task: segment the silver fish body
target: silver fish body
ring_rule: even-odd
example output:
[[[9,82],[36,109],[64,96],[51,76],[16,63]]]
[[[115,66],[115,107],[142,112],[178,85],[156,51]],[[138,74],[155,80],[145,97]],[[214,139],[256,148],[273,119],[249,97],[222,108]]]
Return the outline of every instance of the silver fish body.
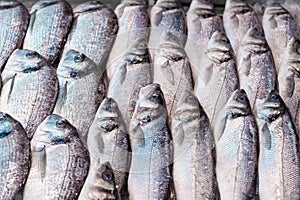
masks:
[[[2,74],[3,87],[2,88],[0,100],[0,107],[1,111],[8,113],[21,123],[25,129],[29,138],[32,138],[38,126],[46,117],[52,113],[56,102],[58,90],[58,81],[55,69],[41,56],[36,52],[29,50],[21,50],[17,49],[10,57]]]
[[[79,52],[74,50],[69,50],[60,61],[57,71],[57,74],[59,82],[59,87],[58,98],[53,113],[57,114],[68,119],[77,129],[80,136],[85,140],[86,140],[89,128],[93,120],[99,106],[106,94],[106,90],[103,79],[103,69],[99,68],[90,58]]]
[[[172,155],[171,137],[168,125],[167,113],[163,94],[158,84],[151,84],[140,89],[139,97],[130,126],[130,132],[129,130],[132,152],[132,158],[128,181],[129,198],[133,200],[146,199],[169,199],[170,195],[170,187],[172,179],[171,169]]]
[[[154,59],[154,71],[153,82],[158,83],[163,91],[169,117],[172,110],[173,106],[181,92],[185,90],[193,90],[193,81],[189,61],[183,47],[170,32],[163,36],[158,49],[156,49],[156,55]]]
[[[105,62],[110,51],[116,36],[118,29],[118,21],[116,16],[113,11],[104,4],[99,1],[88,1],[79,5],[73,9],[74,18],[72,27],[70,32],[66,43],[64,49],[63,54],[72,49],[84,54],[95,62],[97,65],[105,67],[106,63]]]
[[[300,40],[293,37],[289,42],[285,51],[285,59],[282,65],[279,69],[278,76],[278,83],[279,93],[286,105],[289,111],[295,125],[297,129],[298,135],[300,134],[300,121],[299,117],[300,107],[300,54]]]
[[[210,39],[204,54],[197,70],[197,78],[195,81],[194,91],[208,116],[211,122],[213,122],[220,109],[222,109],[233,92],[239,87],[239,83],[235,60],[230,42],[226,36],[225,33],[216,31],[213,34]]]
[[[255,107],[255,103],[261,103],[261,102],[267,95],[271,90],[276,88],[276,71],[274,62],[272,54],[270,49],[265,39],[263,32],[260,27],[254,27],[249,29],[242,41],[241,45],[237,54],[237,66],[239,77],[240,84],[240,88],[245,90],[249,99],[252,111]]]
[[[254,10],[247,4],[246,0],[227,0],[225,6],[224,12],[223,15],[223,19],[224,27],[226,34],[230,41],[234,52],[236,54],[244,36],[249,29],[256,26],[260,26],[259,18],[258,17]]]
[[[193,0],[187,13],[186,21],[187,21],[188,34],[187,41],[185,46],[185,50],[189,58],[193,75],[195,83],[197,78],[198,74],[197,70],[200,66],[201,59],[203,55],[209,41],[212,35],[216,31],[223,31],[223,23],[221,18],[215,11],[212,2],[204,0]]]
[[[67,120],[57,115],[52,114],[43,121],[38,128],[31,141],[31,147],[32,159],[30,172],[25,186],[23,200],[39,199],[42,197],[47,200],[54,199],[77,199],[80,191],[83,185],[89,169],[89,154],[79,137],[75,127],[70,124]]]
[[[155,56],[155,52],[159,45],[159,41],[164,32],[168,31],[172,33],[175,37],[178,42],[183,46],[185,45],[187,36],[187,28],[184,11],[179,1],[177,0],[158,0],[151,10],[150,20],[151,22],[151,27],[149,41],[149,47],[152,61]]]
[[[286,48],[289,41],[292,37],[300,37],[300,30],[297,23],[294,19],[292,15],[279,3],[273,3],[266,7],[263,17],[263,27],[265,34],[266,41],[269,45],[273,55],[275,64],[277,72],[285,59],[284,54]]]
[[[127,53],[130,48],[135,41],[144,39],[144,40],[148,41],[149,32],[150,20],[148,15],[147,6],[144,0],[126,0],[119,4],[115,11],[118,18],[119,30],[115,41],[107,62],[107,78],[109,83],[115,71],[118,67],[118,63],[122,60],[122,55]]]
[[[122,116],[116,101],[111,98],[105,98],[102,102],[98,110],[94,120],[89,130],[87,142],[88,148],[90,153],[91,161],[91,166],[98,165],[101,163],[109,162],[114,173],[114,178],[115,184],[117,188],[117,195],[119,199],[128,199],[127,182],[130,163],[130,145],[128,132],[126,127]],[[93,169],[91,169],[87,178],[86,184],[84,186],[79,199],[86,199],[88,195],[91,188],[94,174]]]
[[[30,167],[30,142],[28,138],[24,129],[20,123],[7,114],[0,112],[0,176],[0,199],[11,200],[15,199],[18,193],[22,190],[28,176]]]
[[[147,41],[144,39],[140,39],[135,41],[132,46],[128,49],[127,53],[120,59],[119,63],[112,78],[108,88],[107,96],[113,98],[117,102],[120,109],[126,125],[127,130],[128,128],[135,108],[136,102],[138,99],[140,87],[141,88],[153,82],[153,78],[152,71],[152,66],[150,63],[150,55],[147,46]]]
[[[270,199],[300,199],[300,171],[299,144],[299,140],[290,115],[281,98],[278,93],[272,90],[268,95],[263,104],[257,108],[257,120],[259,128],[260,148],[258,171],[259,175],[259,196],[261,200]]]
[[[251,110],[248,98],[244,90],[236,90],[232,95],[225,106],[219,113],[214,125],[214,133],[216,149],[216,173],[221,199],[230,199],[243,200],[254,199],[256,188],[257,167],[258,161],[258,129],[255,120],[255,118]]]
[[[30,16],[28,10],[22,4],[17,1],[13,0],[5,0],[0,2],[0,19],[1,17],[0,32],[1,35],[0,40],[0,67],[1,71],[2,71],[8,59],[15,49],[17,49],[21,47],[27,29]]]
[[[49,63],[53,65],[57,63],[58,59],[63,48],[68,34],[70,29],[73,16],[72,15],[72,8],[68,2],[64,0],[40,0],[34,4],[30,12],[31,16],[29,26],[24,40],[23,47],[25,49],[29,49],[38,52],[42,56],[47,59]]]
[[[177,200],[190,199],[215,199],[216,189],[215,164],[214,163],[214,140],[209,120],[198,100],[194,93],[186,91],[180,97],[171,115],[171,131],[172,135],[174,152],[173,155],[174,159],[173,166],[173,175],[176,197]]]

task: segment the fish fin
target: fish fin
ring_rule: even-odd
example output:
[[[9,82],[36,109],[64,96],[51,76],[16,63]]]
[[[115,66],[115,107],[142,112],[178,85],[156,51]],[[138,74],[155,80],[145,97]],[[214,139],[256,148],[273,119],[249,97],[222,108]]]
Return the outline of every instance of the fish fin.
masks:
[[[171,61],[167,60],[166,62],[161,65],[162,73],[163,74],[167,75],[165,77],[167,81],[173,85],[175,84],[174,75],[173,71],[169,63]]]
[[[7,99],[7,104],[8,104],[13,90],[15,81],[15,78],[17,74],[14,74],[11,78],[11,83],[10,88]]]
[[[155,25],[153,26],[158,26],[161,21],[161,20],[163,16],[163,11],[165,11],[161,8],[154,7],[156,8],[153,9],[152,7],[151,14],[151,20],[149,20],[153,23],[152,26]]]
[[[97,134],[95,137],[95,141],[97,141],[97,149],[100,153],[104,153],[105,144],[104,143],[103,138],[101,134]]]
[[[123,85],[124,81],[126,80],[127,70],[127,64],[126,63],[121,66],[120,67],[119,72],[120,70],[120,75],[118,76],[120,76],[118,80],[120,80],[120,84]]]
[[[60,87],[60,91],[59,89],[60,93],[58,98],[58,102],[59,104],[57,105],[62,105],[60,106],[64,105],[67,99],[68,89],[68,81],[67,81]]]
[[[213,73],[213,64],[208,65],[210,66],[205,67],[205,68],[202,73],[203,73],[202,76],[206,86],[210,81],[212,77]]]
[[[133,138],[132,138],[139,147],[145,147],[145,136],[143,131],[139,124],[136,125],[138,126],[135,126],[133,130],[134,134]]]
[[[241,72],[242,74],[248,77],[250,73],[251,67],[251,54],[247,55],[249,56],[244,57],[242,61]]]
[[[237,28],[239,27],[239,20],[236,14],[234,14],[229,18],[231,18],[231,22],[234,27]]]
[[[29,36],[31,32],[32,32],[36,17],[36,10],[34,10],[31,14],[31,16],[29,22],[28,28],[27,31],[28,33],[25,35],[29,34]]]
[[[274,16],[273,16],[271,17],[270,17],[268,21],[269,21],[271,29],[273,29],[277,28],[278,24],[277,26],[277,22]]]
[[[228,117],[228,115],[226,115],[226,116],[219,120],[215,120],[219,122],[220,123],[215,124],[214,129],[213,127],[214,138],[215,136],[215,141],[219,141],[223,134],[225,129]]]
[[[30,11],[30,15],[32,15],[32,13],[36,13],[35,12],[49,6],[54,5],[60,3],[60,1],[58,0],[56,1],[48,1],[50,2],[37,1],[32,7]]]
[[[31,169],[35,169],[38,173],[38,177],[43,179],[45,178],[46,170],[46,151],[45,146],[43,147],[33,147],[32,150],[33,148],[31,155],[32,153],[32,158],[35,158],[33,159],[32,160]]]
[[[121,18],[124,12],[125,6],[125,5],[126,4],[122,3],[120,4],[116,7],[115,11],[114,11],[118,18],[119,20]]]
[[[262,128],[262,142],[265,148],[269,150],[271,149],[271,136],[270,131],[268,127],[267,123],[265,123]]]
[[[286,81],[285,88],[286,96],[290,98],[292,97],[294,92],[295,86],[294,74],[289,75],[286,79]]]
[[[172,139],[177,142],[177,144],[181,145],[183,142],[185,137],[185,133],[183,128],[182,123],[179,123],[175,128],[175,132],[178,133],[174,136],[176,137]]]

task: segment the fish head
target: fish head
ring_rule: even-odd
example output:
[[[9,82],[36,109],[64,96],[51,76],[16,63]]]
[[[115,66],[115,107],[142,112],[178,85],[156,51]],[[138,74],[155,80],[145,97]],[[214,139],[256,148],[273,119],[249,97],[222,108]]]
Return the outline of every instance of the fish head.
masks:
[[[23,129],[22,125],[16,120],[9,115],[5,113],[1,112],[0,113],[0,139],[5,137],[11,134],[14,130],[19,129]]]
[[[275,90],[271,90],[268,94],[264,101],[260,104],[257,104],[256,107],[257,113],[257,117],[266,121],[269,122],[275,121],[278,117],[285,113],[286,107],[281,97],[277,91]]]
[[[227,111],[228,116],[231,118],[237,118],[237,117],[250,115],[252,113],[250,104],[246,92],[242,89],[238,89],[234,91],[228,100],[225,107]]]
[[[214,10],[214,6],[211,0],[193,0],[190,7],[193,8],[195,13],[199,18],[204,19],[216,16],[217,14]]]
[[[8,70],[20,73],[30,73],[35,72],[39,70],[43,67],[47,65],[49,65],[46,60],[45,58],[44,58],[36,52],[31,50],[24,49],[22,50],[18,49],[13,52],[8,61],[8,64],[5,66],[8,66],[7,69]]]
[[[69,50],[64,56],[57,69],[57,75],[60,76],[67,78],[77,79],[95,70],[98,70],[97,65],[89,58],[82,53],[79,52],[75,50]]]
[[[207,48],[205,52],[206,56],[215,62],[216,62],[219,64],[226,62],[233,59],[233,51],[229,40],[224,32],[216,31],[212,34],[212,35],[208,43]]]
[[[277,20],[286,19],[287,17],[291,17],[290,13],[280,4],[282,3],[277,2],[273,2],[269,4],[268,4],[264,12],[264,17],[269,20],[273,20],[275,17]]]
[[[0,3],[0,10],[15,8],[15,7],[20,6],[20,3],[14,0],[1,0]]]
[[[32,142],[33,146],[42,150],[44,147],[54,145],[66,144],[70,142],[71,137],[77,134],[77,132],[76,128],[69,123],[66,119],[58,115],[54,114],[48,116],[38,127],[36,132],[33,137]]]
[[[269,51],[269,47],[266,41],[264,33],[261,27],[259,26],[254,26],[248,30],[242,40],[241,44],[241,48],[251,53],[258,54],[264,53],[268,51]]]
[[[93,1],[88,1],[81,4],[80,4],[73,9],[74,17],[76,17],[80,14],[83,13],[96,11],[106,7],[101,1],[97,0],[91,0]]]
[[[110,132],[119,127],[119,118],[121,115],[120,111],[118,107],[117,102],[112,98],[108,98],[108,97],[103,100],[98,109],[96,116],[97,120],[97,124],[98,128],[99,128],[105,132]]]
[[[154,6],[157,7],[159,7],[165,10],[169,10],[178,8],[182,8],[182,6],[180,2],[181,1],[175,0],[176,1],[172,0],[158,0],[155,4]]]
[[[227,0],[225,4],[225,10],[234,14],[235,15],[244,15],[248,13],[252,13],[253,11],[253,10],[248,4],[246,1],[247,0]]]

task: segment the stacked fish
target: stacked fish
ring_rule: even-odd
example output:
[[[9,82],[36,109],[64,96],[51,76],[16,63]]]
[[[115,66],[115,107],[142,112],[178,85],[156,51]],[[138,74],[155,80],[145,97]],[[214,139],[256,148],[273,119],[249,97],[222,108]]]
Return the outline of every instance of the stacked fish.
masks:
[[[186,14],[178,0],[158,0],[150,10],[144,0],[125,0],[113,11],[100,1],[88,1],[73,8],[64,0],[41,0],[35,3],[30,12],[16,0],[1,0],[0,5],[0,15],[2,20],[0,24],[0,66],[1,70],[0,123],[0,200],[17,199],[78,199],[82,200],[129,199],[135,200],[204,199],[240,200],[257,199],[300,199],[300,157],[299,146],[300,122],[299,118],[300,86],[300,29],[291,14],[279,3],[268,3],[261,20],[251,6],[244,0],[226,0],[223,18],[216,13],[211,0],[193,0]]]

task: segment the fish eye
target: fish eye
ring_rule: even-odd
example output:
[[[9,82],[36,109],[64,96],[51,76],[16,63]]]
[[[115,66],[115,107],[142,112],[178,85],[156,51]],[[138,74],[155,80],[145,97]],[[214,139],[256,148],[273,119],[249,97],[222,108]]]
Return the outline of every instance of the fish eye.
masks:
[[[84,58],[82,55],[76,55],[74,58],[74,62],[77,63],[83,62]]]
[[[0,115],[0,122],[2,122],[6,121],[7,117],[7,115],[2,113]]]
[[[25,54],[26,58],[32,58],[37,55],[36,54],[35,52],[34,52],[29,52]]]
[[[215,16],[212,14],[203,14],[202,17],[205,18],[209,18]]]
[[[114,177],[111,171],[110,170],[106,170],[106,171],[102,173],[102,176],[103,180],[110,182],[112,182]]]
[[[272,102],[273,101],[278,99],[278,94],[272,94],[271,97]]]
[[[174,57],[173,55],[171,59],[174,61],[178,61],[184,58],[182,56],[174,55]]]
[[[222,43],[229,43],[228,39],[224,37],[222,37],[221,40]]]
[[[300,55],[300,46],[297,46],[296,52],[298,52],[296,53]]]
[[[70,75],[73,79],[74,78],[78,76],[78,72],[76,71],[71,71]]]
[[[62,120],[58,120],[56,123],[56,127],[60,128],[61,127],[64,125],[64,121]]]
[[[244,95],[238,95],[236,99],[237,101],[241,103],[245,103],[247,100],[246,96]]]
[[[239,13],[244,14],[251,11],[251,9],[247,8],[245,8],[239,11],[241,12]]]

